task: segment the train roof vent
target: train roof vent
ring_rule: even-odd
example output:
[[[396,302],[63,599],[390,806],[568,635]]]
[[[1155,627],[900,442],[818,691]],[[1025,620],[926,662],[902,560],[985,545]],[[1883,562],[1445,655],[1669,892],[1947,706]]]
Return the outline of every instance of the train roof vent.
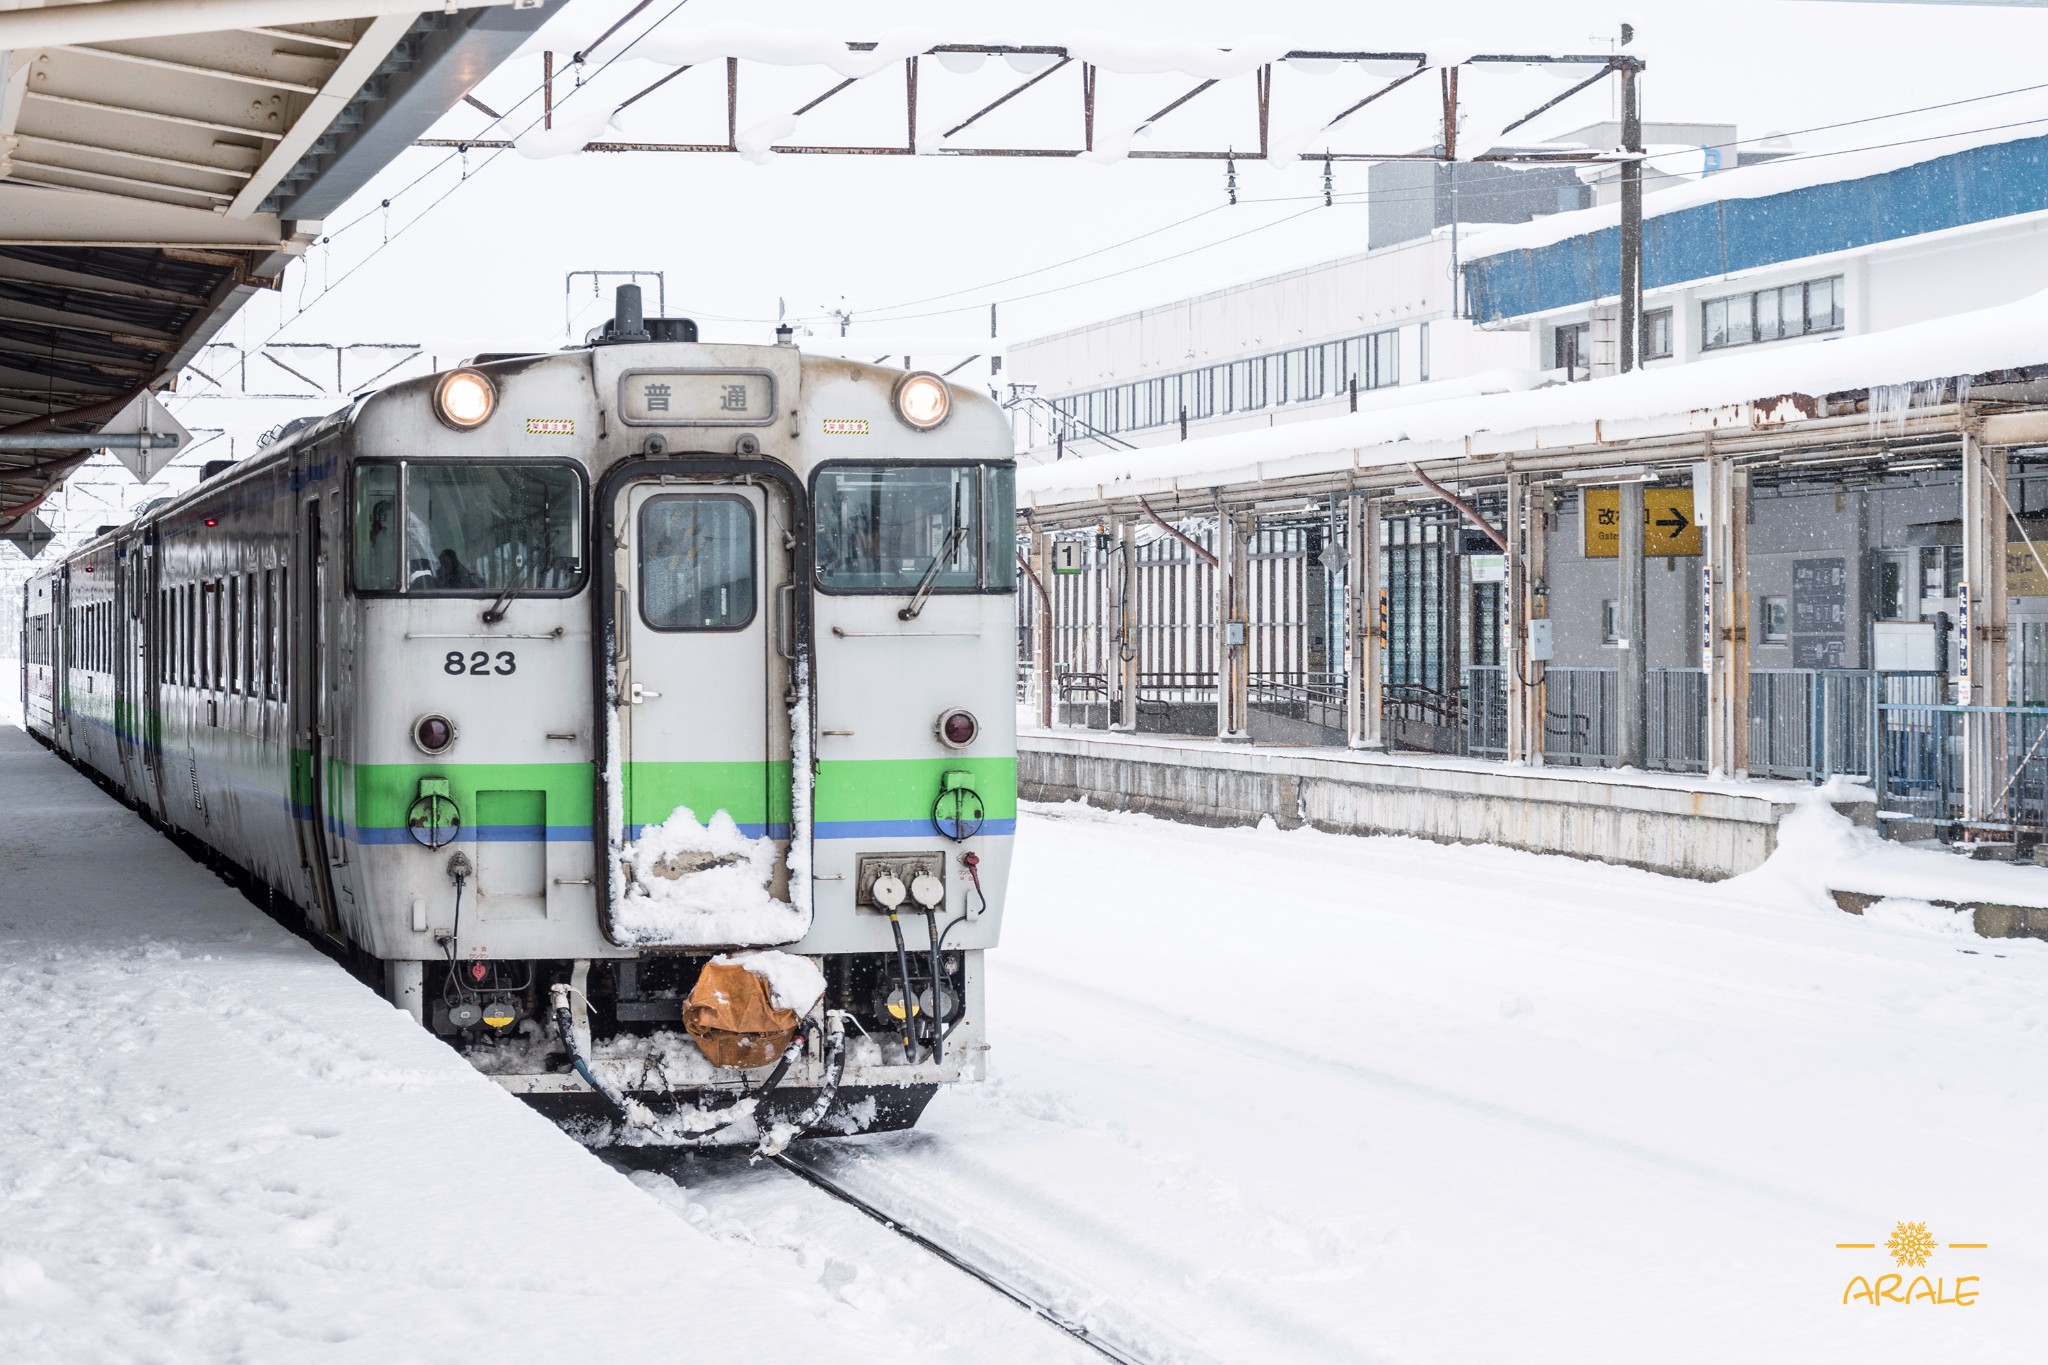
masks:
[[[651,342],[697,342],[698,325],[690,318],[644,317],[641,290],[636,284],[620,285],[617,291],[614,317],[586,337],[589,345],[603,345]]]
[[[119,525],[115,524],[100,524],[96,528],[94,533],[95,537],[107,535],[120,529]]]
[[[208,481],[233,467],[236,461],[232,459],[218,459],[205,462],[202,467],[201,482]]]

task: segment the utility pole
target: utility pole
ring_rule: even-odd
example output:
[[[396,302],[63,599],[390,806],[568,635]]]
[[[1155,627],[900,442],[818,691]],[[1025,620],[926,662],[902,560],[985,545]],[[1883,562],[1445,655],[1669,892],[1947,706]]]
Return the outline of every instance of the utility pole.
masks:
[[[1643,196],[1641,157],[1644,151],[1638,77],[1643,65],[1639,58],[1619,58],[1622,150],[1630,156],[1621,166],[1620,195],[1619,290],[1620,332],[1619,372],[1628,373],[1638,366],[1641,340],[1643,274],[1642,270]],[[1631,25],[1622,25],[1622,45],[1626,45],[1634,36]]]
[[[1648,675],[1646,607],[1645,484],[1640,480],[1619,485],[1618,585],[1620,624],[1618,683],[1617,766],[1641,769],[1648,765]]]

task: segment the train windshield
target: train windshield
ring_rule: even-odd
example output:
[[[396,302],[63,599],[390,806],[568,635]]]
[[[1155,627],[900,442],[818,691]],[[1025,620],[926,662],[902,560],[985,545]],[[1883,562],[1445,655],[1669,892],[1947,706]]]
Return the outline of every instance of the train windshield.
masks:
[[[572,465],[525,463],[423,463],[359,464],[355,477],[354,573],[357,591],[476,596],[516,593],[561,594],[579,589],[583,576],[582,533],[584,500],[580,472]]]
[[[1001,592],[1014,590],[1014,470],[1006,465],[829,465],[817,473],[815,489],[815,547],[819,586],[828,591],[855,593],[914,593],[929,575],[932,592]]]

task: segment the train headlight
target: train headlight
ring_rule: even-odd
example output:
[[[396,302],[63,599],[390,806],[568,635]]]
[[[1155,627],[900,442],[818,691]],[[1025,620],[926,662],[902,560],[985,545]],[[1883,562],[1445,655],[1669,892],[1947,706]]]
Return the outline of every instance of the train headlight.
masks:
[[[963,709],[953,709],[942,714],[937,723],[936,732],[943,743],[953,748],[964,748],[972,743],[977,736],[979,728],[978,721],[973,714]]]
[[[943,378],[929,372],[913,372],[902,377],[895,386],[894,401],[899,417],[907,424],[919,430],[929,430],[945,422],[950,410],[950,390]]]
[[[450,372],[439,381],[435,391],[435,409],[438,417],[446,424],[458,430],[471,430],[481,425],[494,413],[497,397],[494,386],[486,376],[474,370],[461,369]]]
[[[446,751],[456,739],[457,732],[452,722],[444,716],[432,714],[421,717],[415,723],[412,733],[414,744],[425,754],[438,755]]]

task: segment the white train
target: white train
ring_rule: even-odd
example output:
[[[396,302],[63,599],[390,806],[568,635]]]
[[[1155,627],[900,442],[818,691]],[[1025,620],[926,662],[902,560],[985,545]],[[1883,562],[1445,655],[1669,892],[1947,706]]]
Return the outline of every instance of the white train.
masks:
[[[564,353],[498,356],[363,397],[85,545],[26,584],[25,712],[30,730],[257,892],[297,910],[395,1002],[505,1085],[597,1141],[732,1141],[909,1126],[940,1084],[982,1072],[984,954],[997,944],[1017,805],[1013,690],[1014,476],[1010,430],[995,403],[933,375],[802,356],[793,346],[701,345],[688,319],[643,318],[631,287],[600,334]]]

